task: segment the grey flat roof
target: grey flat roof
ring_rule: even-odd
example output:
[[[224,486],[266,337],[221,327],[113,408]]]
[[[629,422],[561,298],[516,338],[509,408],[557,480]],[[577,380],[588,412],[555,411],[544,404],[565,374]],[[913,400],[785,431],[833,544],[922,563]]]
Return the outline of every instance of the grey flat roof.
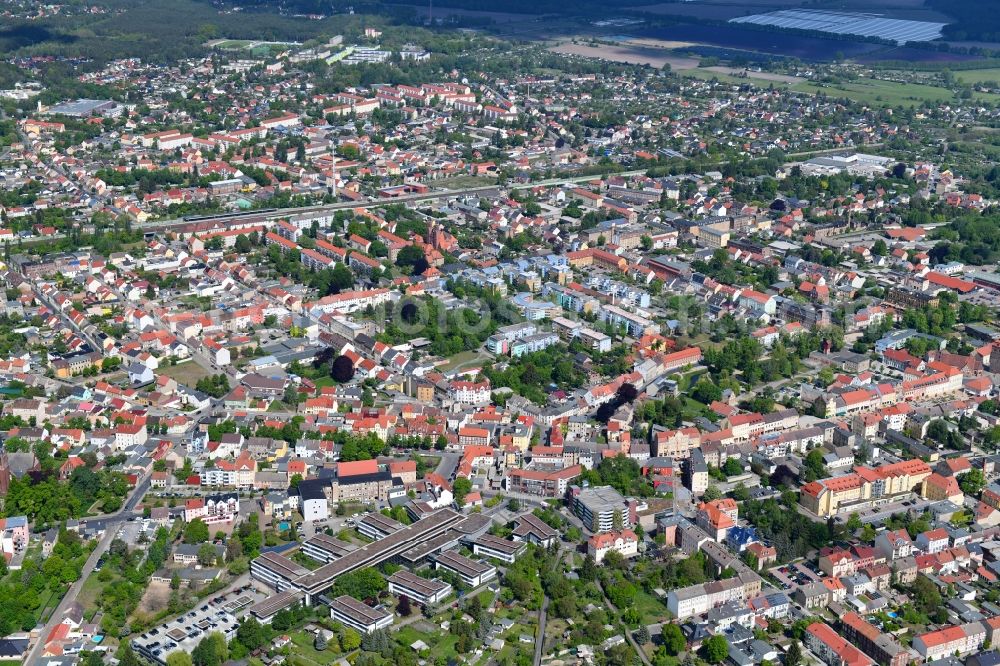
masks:
[[[279,611],[291,606],[303,598],[303,593],[292,590],[285,590],[270,597],[253,606],[249,609],[249,613],[261,618],[269,617]]]
[[[365,625],[371,624],[392,616],[392,613],[382,609],[373,608],[347,595],[343,595],[330,601],[330,607],[346,616],[350,617]]]
[[[457,545],[459,540],[462,538],[462,534],[456,529],[450,529],[445,532],[410,548],[405,551],[399,556],[404,560],[412,564],[421,560],[436,551],[451,545]]]
[[[490,534],[484,534],[471,541],[473,544],[488,548],[505,553],[509,555],[513,555],[524,548],[524,544],[505,539],[500,538]]]
[[[309,573],[308,569],[300,565],[289,558],[273,552],[265,552],[260,555],[258,559],[263,561],[267,568],[274,572],[282,575],[290,580],[293,580]]]
[[[464,534],[471,534],[482,530],[490,526],[492,523],[491,517],[478,513],[473,513],[466,516],[465,520],[453,526],[453,529]]]
[[[336,557],[342,557],[358,548],[354,545],[340,540],[324,533],[319,533],[302,544],[322,550]]]
[[[452,525],[465,519],[462,515],[450,509],[444,508],[380,540],[367,545],[298,578],[295,583],[304,590],[316,591],[331,584],[336,577],[365,565],[375,565],[402,551],[410,544],[415,544],[430,537],[439,531],[444,531]]]
[[[514,522],[518,523],[513,531],[513,535],[522,536],[529,534],[534,534],[541,538],[550,538],[557,537],[559,532],[531,513],[527,513],[516,517]]]
[[[426,579],[404,570],[401,570],[394,573],[387,581],[416,590],[422,594],[429,595],[437,593],[445,589],[448,585],[440,580],[434,579]]]
[[[374,512],[366,515],[359,523],[359,527],[362,524],[369,524],[378,531],[385,533],[393,533],[407,527],[403,524],[378,512]]]
[[[454,551],[447,551],[440,554],[437,558],[437,562],[446,567],[467,575],[472,576],[482,575],[490,570],[492,566],[479,561],[468,558]]]

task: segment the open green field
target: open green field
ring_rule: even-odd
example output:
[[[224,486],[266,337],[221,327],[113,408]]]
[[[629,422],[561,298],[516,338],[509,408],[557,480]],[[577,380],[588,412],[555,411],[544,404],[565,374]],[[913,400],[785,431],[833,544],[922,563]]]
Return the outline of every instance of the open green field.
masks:
[[[461,352],[449,358],[447,364],[440,366],[438,369],[443,372],[451,372],[473,367],[486,361],[489,357],[482,353],[474,351]]]
[[[497,184],[497,179],[494,177],[465,175],[445,179],[435,182],[435,184],[448,189],[463,189],[479,187],[489,187]]]
[[[179,383],[190,387],[194,387],[198,380],[211,375],[211,373],[196,362],[192,360],[187,362],[158,369],[157,373],[173,378]]]
[[[954,72],[954,77],[961,82],[973,84],[982,83],[1000,84],[1000,68],[992,68],[990,69],[960,71]]]
[[[316,388],[318,389],[329,386],[333,386],[335,382],[331,376],[325,375],[325,376],[312,380]]]
[[[248,40],[224,40],[221,42],[213,44],[216,48],[225,49],[236,49],[245,48],[251,44],[252,42]]]
[[[437,659],[441,659],[448,663],[457,658],[456,644],[458,639],[456,635],[450,634],[439,630],[434,632],[423,632],[412,626],[402,627],[396,634],[397,641],[400,645],[408,647],[418,640],[422,641],[429,646],[429,652]]]
[[[678,72],[684,76],[708,81],[715,80],[720,82],[729,83],[736,85],[742,85],[750,83],[760,86],[765,86],[767,82],[751,80],[704,69],[694,68],[696,69],[688,69]],[[775,83],[775,87],[787,87],[785,84]]]
[[[833,98],[844,97],[873,106],[913,106],[928,102],[938,104],[958,101],[951,90],[932,85],[865,79],[837,84],[824,84],[805,82],[789,85],[778,81],[772,82],[747,79],[703,69],[684,70],[681,75],[706,80],[712,80],[739,85],[750,83],[760,87],[772,85],[776,88],[786,88],[796,92],[825,95]],[[967,84],[982,81],[1000,81],[1000,69],[958,72],[954,75]],[[1000,95],[985,93],[974,93],[975,98],[984,102],[995,103],[1000,102]]]
[[[332,651],[317,652],[313,646],[313,636],[305,631],[300,630],[288,633],[295,647],[294,652],[297,658],[308,664],[315,664],[324,665],[336,662],[342,656]]]
[[[105,583],[98,580],[98,572],[93,572],[85,581],[78,595],[77,600],[85,609],[94,608],[97,600],[100,596],[105,586],[111,582]]]
[[[224,39],[211,41],[205,44],[210,47],[225,50],[240,50],[258,47],[272,47],[283,48],[299,45],[293,42],[269,41],[238,39]]]
[[[669,616],[669,612],[664,604],[654,596],[644,591],[640,590],[637,594],[635,600],[634,607],[639,613],[642,618],[643,624],[649,624],[663,621]]]
[[[816,94],[822,93],[830,97],[847,97],[857,102],[877,106],[881,105],[896,106],[916,106],[926,101],[933,103],[946,103],[958,101],[952,91],[940,87],[921,84],[901,83],[869,79],[862,79],[853,82],[830,85],[811,83],[797,84],[790,89],[800,92]],[[995,102],[1000,100],[1000,96],[982,93],[978,93],[974,96],[984,102]]]

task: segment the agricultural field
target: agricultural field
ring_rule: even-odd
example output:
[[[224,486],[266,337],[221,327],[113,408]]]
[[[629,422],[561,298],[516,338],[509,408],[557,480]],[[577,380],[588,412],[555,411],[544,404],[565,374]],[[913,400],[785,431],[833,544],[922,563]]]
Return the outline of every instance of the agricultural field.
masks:
[[[918,105],[926,101],[933,103],[947,103],[957,101],[952,91],[940,87],[918,84],[910,84],[868,79],[863,79],[854,82],[831,85],[808,83],[798,84],[792,87],[794,91],[818,94],[822,93],[830,97],[843,96],[869,105],[904,106]],[[1000,100],[1000,96],[982,93],[976,95],[976,98],[993,103]]]
[[[955,78],[963,83],[974,84],[980,84],[982,83],[996,85],[1000,85],[1000,68],[992,68],[988,69],[963,71],[954,72]]]
[[[670,2],[630,7],[630,11],[661,15],[688,16],[707,19],[726,20],[734,17],[757,13],[786,9],[803,8],[813,9],[817,4],[801,0],[690,0],[686,2]],[[928,8],[923,0],[841,0],[836,7],[837,11],[873,12],[888,18],[908,20],[941,21],[949,21],[951,17]]]
[[[919,63],[950,63],[969,62],[983,59],[979,56],[922,49],[902,46],[904,47],[891,47],[852,58],[856,62],[867,64],[892,61],[903,61],[909,63],[913,63],[919,67]]]
[[[638,31],[641,36],[667,40],[676,40],[798,58],[807,61],[830,61],[840,57],[851,58],[885,48],[878,44],[803,36],[789,33],[764,31],[738,26],[719,26],[695,24],[677,24],[677,25],[649,28]]]
[[[680,73],[684,76],[709,81],[714,80],[735,85],[744,85],[750,83],[748,79],[739,77],[729,74],[722,73],[704,68],[685,70]]]
[[[697,67],[698,61],[693,58],[683,57],[661,48],[625,45],[594,45],[566,43],[549,49],[557,53],[587,57],[634,64],[644,64],[659,68],[668,63],[675,70],[688,70]]]
[[[739,68],[719,66],[712,66],[704,68],[707,71],[725,75],[740,77],[745,74],[746,78],[770,82],[788,84],[797,84],[807,81],[800,77],[767,72],[760,72],[749,70],[743,70]]]

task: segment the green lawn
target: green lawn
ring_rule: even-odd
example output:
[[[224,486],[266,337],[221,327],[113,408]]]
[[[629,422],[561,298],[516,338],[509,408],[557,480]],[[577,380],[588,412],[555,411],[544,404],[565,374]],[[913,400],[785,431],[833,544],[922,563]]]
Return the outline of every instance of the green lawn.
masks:
[[[493,186],[497,184],[497,178],[493,177],[465,175],[444,179],[435,183],[435,185],[448,189],[462,189]]]
[[[63,595],[54,593],[54,591],[47,589],[40,593],[40,598],[44,598],[44,601],[39,611],[39,617],[42,622],[46,622],[61,600]]]
[[[449,372],[458,370],[467,367],[472,367],[484,361],[487,358],[479,352],[475,351],[463,351],[449,358],[447,364],[443,365],[438,368],[441,372]]]
[[[690,421],[704,415],[707,406],[691,398],[681,394],[680,398],[684,404],[682,419]]]
[[[418,454],[416,457],[422,460],[429,470],[435,469],[440,464],[441,458],[440,456],[429,455],[423,454]]]
[[[664,604],[659,601],[656,597],[640,589],[636,595],[633,607],[639,612],[644,624],[649,624],[663,621],[668,617],[669,612]]]
[[[419,631],[412,625],[407,625],[396,632],[396,636],[399,643],[408,647],[413,643],[419,640],[421,640],[430,645],[430,635],[424,632]]]
[[[319,389],[328,386],[334,386],[335,382],[332,377],[328,376],[324,376],[317,379],[312,380],[316,388]]]
[[[78,596],[77,600],[85,609],[94,607],[96,601],[99,597],[105,586],[111,582],[105,583],[98,580],[98,572],[93,572],[85,581]]]
[[[322,665],[329,664],[336,662],[340,655],[331,651],[317,652],[313,646],[313,636],[303,631],[299,630],[288,634],[296,648],[295,655],[309,662]]]
[[[452,634],[445,633],[439,629],[434,632],[422,632],[410,625],[400,629],[395,635],[398,643],[407,648],[419,639],[429,646],[429,652],[435,660],[442,659],[449,663],[457,657],[456,645],[458,637]]]

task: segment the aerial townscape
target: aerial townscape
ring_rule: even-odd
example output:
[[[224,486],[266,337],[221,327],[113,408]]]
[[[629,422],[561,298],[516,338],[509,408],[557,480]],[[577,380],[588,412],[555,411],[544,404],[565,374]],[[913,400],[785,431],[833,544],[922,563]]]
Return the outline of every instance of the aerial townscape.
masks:
[[[692,0],[683,2],[412,0],[97,0],[59,4],[0,1],[0,666],[908,666],[1000,666],[1000,6],[972,0]]]

